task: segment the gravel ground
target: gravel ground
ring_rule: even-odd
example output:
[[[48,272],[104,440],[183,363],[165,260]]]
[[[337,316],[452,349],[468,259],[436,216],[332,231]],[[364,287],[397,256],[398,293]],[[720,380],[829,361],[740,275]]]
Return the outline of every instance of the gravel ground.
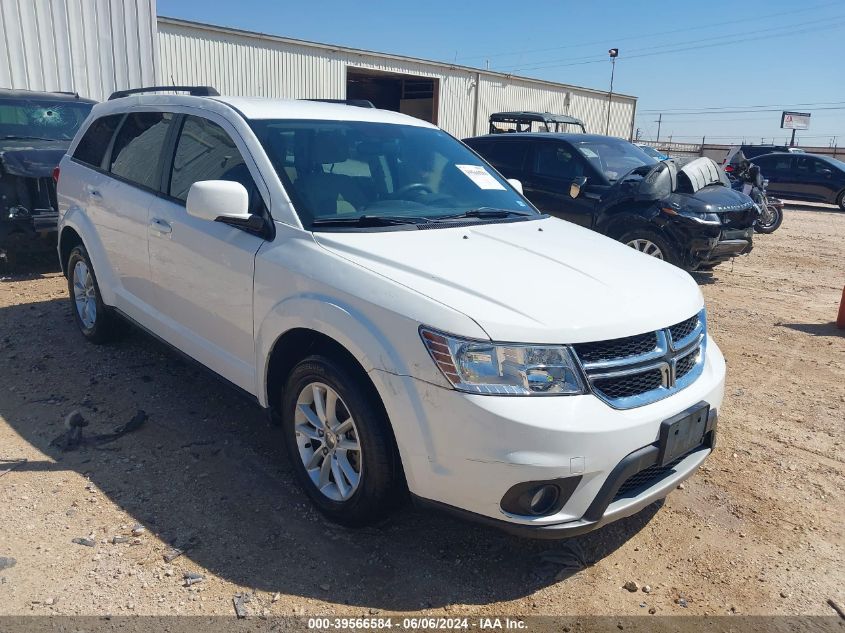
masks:
[[[456,615],[619,614],[835,614],[826,600],[845,604],[843,561],[845,386],[845,336],[833,326],[845,276],[845,214],[826,208],[792,204],[778,233],[757,238],[754,253],[697,278],[708,301],[711,330],[728,360],[728,383],[717,449],[699,473],[667,499],[630,518],[565,542],[533,542],[408,507],[380,527],[351,532],[323,521],[296,487],[279,444],[279,433],[255,407],[139,332],[113,347],[87,345],[74,330],[63,276],[47,269],[17,272],[0,281],[0,459],[29,461],[0,463],[0,614],[234,614],[233,597],[242,595],[247,613],[258,615],[427,613]],[[54,442],[64,431],[63,418],[78,409],[89,423],[83,437],[98,439],[68,452]],[[142,409],[149,417],[139,429],[118,437],[108,436]],[[174,546],[185,552],[167,563]]]

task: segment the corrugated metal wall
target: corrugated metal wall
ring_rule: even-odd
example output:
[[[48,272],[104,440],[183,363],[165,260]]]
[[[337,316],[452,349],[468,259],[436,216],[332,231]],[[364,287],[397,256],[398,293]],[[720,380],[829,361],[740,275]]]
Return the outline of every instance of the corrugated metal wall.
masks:
[[[291,98],[344,98],[346,94],[346,68],[350,67],[436,78],[439,82],[438,125],[459,138],[486,133],[489,114],[496,111],[515,110],[538,110],[572,115],[584,119],[590,132],[604,133],[608,94],[581,88],[512,77],[460,67],[303,42],[162,18],[158,22],[161,79],[166,83],[212,85],[223,94]],[[614,96],[610,133],[627,138],[630,134],[636,99],[628,96]],[[476,116],[476,89],[478,89],[478,107]]]
[[[6,88],[55,91],[74,91],[85,97],[102,100],[115,90],[155,84],[158,50],[155,0],[0,0],[0,86]]]

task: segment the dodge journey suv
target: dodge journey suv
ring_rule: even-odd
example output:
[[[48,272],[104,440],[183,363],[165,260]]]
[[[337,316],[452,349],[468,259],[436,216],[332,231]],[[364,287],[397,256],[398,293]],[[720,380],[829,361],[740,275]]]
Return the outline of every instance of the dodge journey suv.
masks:
[[[702,295],[688,273],[589,230],[540,213],[507,181],[468,148],[431,124],[398,113],[336,104],[218,96],[214,89],[192,88],[188,95],[120,94],[95,108],[60,164],[58,191],[61,217],[59,251],[77,326],[88,341],[103,344],[119,334],[122,320],[135,323],[245,391],[282,424],[287,453],[304,491],[329,519],[353,526],[377,521],[407,497],[526,534],[557,537],[579,533],[631,514],[661,498],[694,472],[713,449],[725,374],[724,358],[708,334]]]

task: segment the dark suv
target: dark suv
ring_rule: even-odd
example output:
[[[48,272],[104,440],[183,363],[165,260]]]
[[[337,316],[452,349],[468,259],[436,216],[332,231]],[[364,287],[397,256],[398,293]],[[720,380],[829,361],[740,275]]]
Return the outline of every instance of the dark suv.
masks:
[[[627,141],[607,136],[573,134],[517,134],[511,135],[490,135],[466,139],[466,143],[506,176],[521,181],[526,197],[541,211],[603,233],[641,251],[689,270],[710,268],[735,256],[750,252],[757,210],[750,198],[731,189],[724,173],[711,159],[699,158],[679,169],[673,161],[658,161]]]
[[[81,124],[87,117],[95,102],[71,93],[53,93],[0,89],[0,258],[11,261],[21,252],[34,251],[54,252],[58,217],[55,187],[52,174]]]

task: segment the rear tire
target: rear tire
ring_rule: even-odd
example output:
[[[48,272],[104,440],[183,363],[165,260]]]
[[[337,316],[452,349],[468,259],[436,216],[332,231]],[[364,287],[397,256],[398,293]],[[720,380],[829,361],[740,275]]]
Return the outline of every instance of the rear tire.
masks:
[[[845,211],[845,190],[843,190],[838,196],[836,204],[839,206],[840,210]]]
[[[89,341],[96,344],[104,344],[119,338],[122,324],[119,317],[107,306],[103,303],[95,273],[86,250],[81,244],[72,249],[67,262],[67,269],[68,288],[74,320],[83,336]]]
[[[332,521],[350,527],[360,527],[381,521],[400,503],[404,495],[404,478],[399,457],[386,414],[371,384],[351,365],[323,355],[312,355],[299,362],[290,373],[282,398],[282,427],[285,444],[298,481],[318,510]]]
[[[681,259],[676,249],[670,245],[665,238],[654,231],[644,228],[636,228],[625,233],[618,238],[620,242],[645,254],[667,262],[676,266],[681,266]]]

